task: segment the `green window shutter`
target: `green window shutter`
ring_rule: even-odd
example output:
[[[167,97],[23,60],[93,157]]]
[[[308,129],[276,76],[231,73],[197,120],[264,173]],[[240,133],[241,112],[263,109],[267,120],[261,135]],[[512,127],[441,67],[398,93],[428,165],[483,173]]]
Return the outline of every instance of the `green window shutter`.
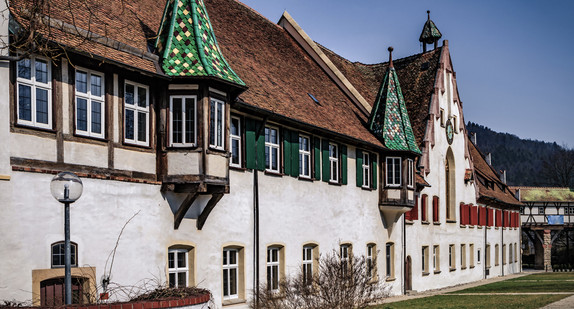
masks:
[[[248,169],[255,169],[255,145],[256,125],[256,121],[252,119],[246,118],[245,121],[245,167]]]
[[[372,188],[375,189],[377,188],[377,183],[378,175],[377,168],[378,160],[378,156],[375,154],[370,154],[372,165],[372,179],[371,184],[372,182]]]
[[[320,140],[317,136],[313,138],[314,158],[314,178],[318,180],[320,180],[321,176],[321,164],[320,159],[321,155],[320,144]]]
[[[298,177],[299,175],[299,136],[298,132],[292,130],[291,135],[291,176],[294,177]]]
[[[291,136],[292,132],[286,129],[283,129],[283,152],[284,170],[284,174],[291,174],[292,166],[291,149],[292,145],[291,144]]]
[[[341,145],[341,172],[342,178],[341,180],[343,185],[347,185],[347,146],[343,145]]]
[[[257,150],[256,148],[257,154],[257,169],[261,171],[265,171],[265,133],[264,128],[263,128],[259,137],[257,141]],[[263,123],[258,123],[256,127],[257,127],[258,131],[262,124]]]
[[[362,187],[363,183],[363,172],[362,168],[363,160],[363,153],[362,151],[357,149],[356,152],[356,186],[358,187]]]
[[[330,179],[330,174],[329,147],[329,143],[326,139],[322,139],[322,158],[323,162],[322,166],[323,170],[322,175],[322,180],[327,183]]]

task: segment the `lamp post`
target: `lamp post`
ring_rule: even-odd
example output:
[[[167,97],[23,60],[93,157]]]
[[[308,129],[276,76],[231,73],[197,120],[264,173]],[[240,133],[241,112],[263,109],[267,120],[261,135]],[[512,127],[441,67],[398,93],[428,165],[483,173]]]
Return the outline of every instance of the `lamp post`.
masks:
[[[70,233],[70,222],[69,205],[77,200],[81,196],[83,189],[83,184],[79,177],[73,173],[69,172],[61,172],[52,178],[50,185],[51,194],[55,199],[64,204],[65,208],[65,283],[65,304],[69,306],[72,302],[71,275],[71,256]]]

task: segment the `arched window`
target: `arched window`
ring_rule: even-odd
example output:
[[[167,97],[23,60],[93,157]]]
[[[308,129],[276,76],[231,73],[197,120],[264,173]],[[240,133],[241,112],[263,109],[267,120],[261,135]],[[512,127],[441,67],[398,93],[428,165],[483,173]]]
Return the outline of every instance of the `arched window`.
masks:
[[[65,241],[61,241],[51,244],[51,267],[56,268],[65,267]],[[71,267],[77,267],[78,263],[77,254],[77,244],[71,241]]]
[[[449,148],[447,152],[445,164],[445,178],[446,200],[446,216],[447,220],[455,220],[455,202],[456,198],[455,194],[456,190],[455,173],[455,168],[454,157],[451,149]]]

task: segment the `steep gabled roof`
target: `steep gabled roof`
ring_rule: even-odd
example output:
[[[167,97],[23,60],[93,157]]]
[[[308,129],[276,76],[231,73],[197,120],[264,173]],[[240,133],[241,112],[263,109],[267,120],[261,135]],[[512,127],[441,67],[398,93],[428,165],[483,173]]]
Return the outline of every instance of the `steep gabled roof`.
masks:
[[[493,201],[506,206],[522,206],[523,204],[516,199],[512,190],[500,180],[495,170],[487,163],[479,149],[470,140],[467,135],[467,143],[470,151],[470,155],[474,166],[475,173],[477,176],[475,180],[479,195],[477,200]]]
[[[238,77],[225,60],[218,45],[209,17],[202,0],[169,0],[166,4],[155,45],[162,58],[161,66],[165,74],[172,76],[208,76],[217,77],[244,86],[244,82]]]
[[[411,126],[397,74],[395,70],[391,59],[387,70],[373,106],[369,122],[369,128],[383,143],[388,148],[393,150],[410,151],[420,155],[422,153],[416,143]],[[392,54],[392,46],[388,49]]]

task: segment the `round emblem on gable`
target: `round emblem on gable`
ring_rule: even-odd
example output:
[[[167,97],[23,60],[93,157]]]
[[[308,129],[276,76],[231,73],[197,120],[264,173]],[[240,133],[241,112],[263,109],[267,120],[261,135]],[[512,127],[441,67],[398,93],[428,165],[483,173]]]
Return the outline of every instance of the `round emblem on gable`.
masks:
[[[450,119],[448,119],[446,125],[446,135],[448,144],[451,145],[453,141],[453,127],[452,123]]]

